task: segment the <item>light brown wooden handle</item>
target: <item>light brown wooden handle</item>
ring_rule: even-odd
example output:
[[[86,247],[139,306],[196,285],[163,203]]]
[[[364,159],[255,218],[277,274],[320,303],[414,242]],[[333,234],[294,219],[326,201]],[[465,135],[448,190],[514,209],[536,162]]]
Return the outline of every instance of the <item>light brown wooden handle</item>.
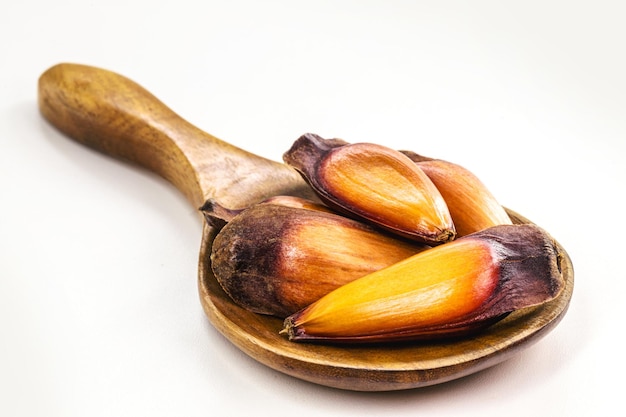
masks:
[[[38,86],[39,107],[42,114],[50,123],[70,137],[88,146],[117,158],[139,164],[159,174],[174,184],[197,208],[208,199],[215,199],[226,206],[234,208],[244,207],[271,195],[282,194],[306,195],[310,192],[300,176],[293,170],[283,164],[260,157],[224,142],[188,123],[141,86],[127,78],[110,71],[85,65],[63,63],[51,67],[40,76]]]

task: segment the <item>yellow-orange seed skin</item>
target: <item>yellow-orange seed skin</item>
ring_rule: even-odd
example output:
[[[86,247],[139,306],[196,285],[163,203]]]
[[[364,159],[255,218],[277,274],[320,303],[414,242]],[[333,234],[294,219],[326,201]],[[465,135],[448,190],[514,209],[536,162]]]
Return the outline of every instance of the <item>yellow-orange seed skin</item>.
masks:
[[[490,245],[482,240],[456,241],[433,248],[341,287],[322,298],[297,315],[292,324],[301,328],[307,334],[325,338],[346,337],[353,335],[374,335],[430,328],[461,320],[476,310],[493,294],[498,281],[498,262]]]
[[[441,160],[432,160],[417,163],[438,189],[446,202],[457,232],[457,238],[497,225],[512,224],[511,220],[504,209],[480,179],[467,169],[456,164]]]
[[[407,157],[399,152],[378,145],[358,143],[343,147],[329,154],[320,167],[320,180],[339,200],[359,213],[394,229],[410,232],[435,235],[443,233],[454,228],[448,209],[441,194],[426,174]]]

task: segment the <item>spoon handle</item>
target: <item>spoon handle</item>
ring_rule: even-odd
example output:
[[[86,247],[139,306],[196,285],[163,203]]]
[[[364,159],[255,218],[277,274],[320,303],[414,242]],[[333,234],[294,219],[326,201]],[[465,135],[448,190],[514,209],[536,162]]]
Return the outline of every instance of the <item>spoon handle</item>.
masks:
[[[38,97],[40,112],[55,127],[76,141],[119,159],[136,163],[155,172],[171,182],[181,191],[196,208],[211,198],[230,208],[242,208],[273,195],[282,194],[307,196],[310,191],[297,172],[283,164],[263,158],[224,142],[194,126],[179,116],[144,88],[127,78],[110,71],[85,65],[63,63],[51,67],[40,76],[38,86]]]

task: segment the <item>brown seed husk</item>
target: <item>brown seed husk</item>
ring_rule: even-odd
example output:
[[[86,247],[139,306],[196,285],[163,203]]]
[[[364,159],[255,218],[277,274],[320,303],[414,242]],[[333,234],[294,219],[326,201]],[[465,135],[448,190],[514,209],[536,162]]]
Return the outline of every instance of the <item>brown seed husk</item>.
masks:
[[[227,294],[239,305],[253,312],[277,316],[282,318],[310,304],[329,292],[346,283],[412,255],[426,248],[421,245],[392,237],[364,224],[327,211],[296,207],[287,205],[262,203],[245,210],[225,225],[214,240],[211,257],[211,265],[216,278]]]
[[[284,161],[299,171],[312,188],[327,205],[344,214],[373,224],[399,235],[431,245],[436,245],[452,240],[456,234],[453,222],[444,200],[439,191],[425,173],[405,155],[400,152],[380,145],[365,143],[346,144],[346,142],[337,140],[327,140],[313,134],[305,134],[295,141],[291,149],[283,155]]]
[[[539,227],[532,225],[504,225],[491,228],[430,249],[391,266],[354,281],[330,293],[308,307],[287,318],[281,333],[288,335],[290,340],[304,342],[343,343],[375,343],[439,338],[466,335],[489,326],[511,312],[550,301],[560,293],[564,284],[560,268],[560,255],[552,238]],[[458,281],[459,261],[447,276],[451,252],[454,256],[455,247],[461,248],[455,256],[468,256],[467,248],[474,246],[484,258],[486,245],[491,255],[483,261],[467,258],[468,269],[462,273],[470,277],[469,281],[464,278]],[[474,294],[472,289],[458,292],[472,294],[473,299],[461,297],[454,299],[445,291],[440,293],[441,301],[433,297],[438,287],[450,289],[450,285],[471,285],[472,274],[482,281],[475,290],[485,294]],[[458,317],[447,306],[461,312],[467,311],[467,302],[476,303],[476,296],[482,297],[479,305]],[[441,275],[439,284],[431,282],[432,277],[423,275],[423,269]],[[425,258],[429,263],[427,267],[411,269],[413,265],[419,265]]]
[[[498,202],[495,197],[480,179],[469,170],[459,165],[440,159],[434,159],[417,154],[411,151],[401,151],[417,164],[431,180],[440,192],[446,202],[457,232],[457,238],[497,225],[513,224],[505,210]]]

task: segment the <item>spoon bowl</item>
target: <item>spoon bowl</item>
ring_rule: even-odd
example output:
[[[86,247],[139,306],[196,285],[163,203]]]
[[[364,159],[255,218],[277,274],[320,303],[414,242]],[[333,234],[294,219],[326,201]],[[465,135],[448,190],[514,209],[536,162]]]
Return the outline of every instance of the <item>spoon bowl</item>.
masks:
[[[55,127],[72,139],[119,159],[140,165],[155,172],[174,184],[197,209],[209,198],[228,208],[241,209],[274,195],[291,195],[315,199],[315,195],[296,171],[286,165],[260,157],[224,142],[188,123],[141,86],[118,74],[92,66],[65,63],[52,66],[40,76],[38,87],[39,112]],[[198,278],[199,299],[211,324],[236,346],[254,359],[280,372],[321,385],[355,391],[390,391],[416,388],[442,383],[474,373],[502,362],[535,343],[552,330],[565,315],[573,292],[574,278],[572,263],[566,251],[557,243],[560,265],[566,286],[557,298],[542,305],[517,311],[477,335],[455,340],[360,346],[340,346],[294,343],[281,336],[282,320],[249,312],[233,303],[219,285],[212,273],[209,254],[217,229],[203,221]],[[531,223],[527,219],[511,210],[507,210],[514,223]]]

